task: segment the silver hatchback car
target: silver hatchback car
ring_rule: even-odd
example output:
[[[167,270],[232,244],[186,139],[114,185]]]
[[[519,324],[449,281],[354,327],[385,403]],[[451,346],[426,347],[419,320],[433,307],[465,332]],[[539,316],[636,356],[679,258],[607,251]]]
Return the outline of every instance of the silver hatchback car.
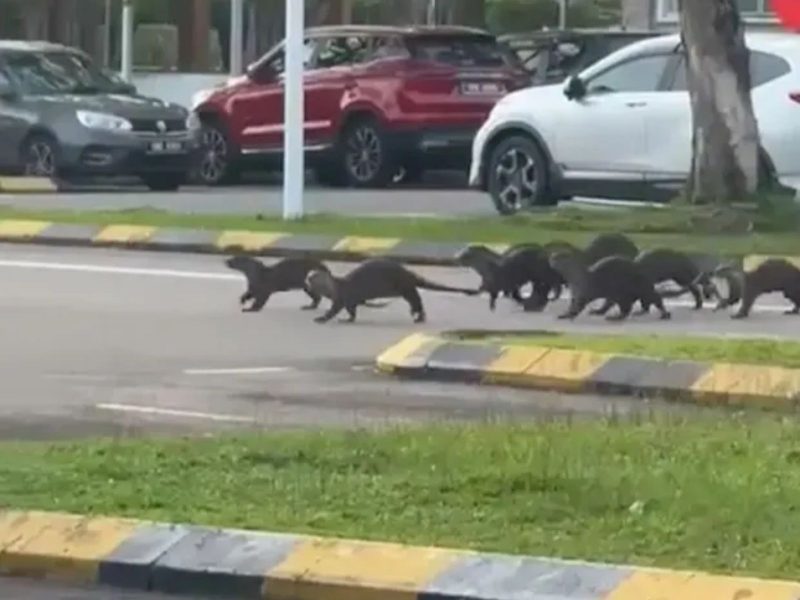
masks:
[[[200,128],[196,118],[185,108],[138,95],[134,88],[93,64],[89,56],[79,50],[46,42],[0,41],[0,171],[47,177],[138,176],[152,190],[168,191],[178,189],[186,180],[200,147]]]

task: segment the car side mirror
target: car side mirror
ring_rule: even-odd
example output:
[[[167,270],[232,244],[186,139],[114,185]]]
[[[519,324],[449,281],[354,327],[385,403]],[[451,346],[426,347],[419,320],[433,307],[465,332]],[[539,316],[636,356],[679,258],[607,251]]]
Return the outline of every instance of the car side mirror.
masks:
[[[570,100],[574,100],[579,99],[585,96],[587,92],[584,82],[577,76],[571,76],[566,80],[564,87],[564,95]]]

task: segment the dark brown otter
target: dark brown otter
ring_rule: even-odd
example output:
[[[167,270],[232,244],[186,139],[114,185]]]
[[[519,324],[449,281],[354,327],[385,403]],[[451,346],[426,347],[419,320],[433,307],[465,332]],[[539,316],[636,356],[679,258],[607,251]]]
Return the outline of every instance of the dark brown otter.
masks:
[[[324,323],[330,320],[343,310],[348,311],[350,323],[355,320],[357,307],[372,299],[401,297],[408,302],[415,323],[425,322],[425,312],[418,289],[423,289],[472,295],[478,295],[478,290],[447,286],[432,282],[406,269],[402,264],[390,259],[371,259],[364,262],[343,277],[335,277],[329,271],[321,270],[310,272],[306,279],[307,286],[318,295],[332,298],[332,306],[325,314],[315,319],[316,322]]]
[[[560,272],[569,285],[571,296],[570,305],[566,313],[559,315],[558,319],[574,319],[592,302],[598,299],[603,299],[619,307],[619,315],[605,317],[610,321],[624,320],[629,316],[635,301],[655,305],[661,313],[661,319],[668,319],[672,317],[664,306],[651,281],[633,260],[618,256],[604,258],[587,268],[586,263],[573,253],[558,252],[549,259],[553,268]]]
[[[740,309],[731,317],[735,319],[742,319],[748,317],[757,298],[763,294],[781,292],[794,306],[784,314],[795,315],[800,314],[800,269],[785,259],[773,258],[766,260],[753,270],[745,272],[741,269],[728,265],[721,266],[714,271],[712,275],[724,279],[729,289],[728,298],[721,298],[715,310],[720,310],[741,302]]]

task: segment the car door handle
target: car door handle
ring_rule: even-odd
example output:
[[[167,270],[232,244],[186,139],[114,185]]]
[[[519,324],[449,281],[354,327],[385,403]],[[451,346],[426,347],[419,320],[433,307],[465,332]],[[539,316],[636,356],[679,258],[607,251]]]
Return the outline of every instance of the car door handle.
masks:
[[[647,105],[647,103],[643,101],[633,101],[629,102],[626,102],[626,106],[631,107],[642,107]]]

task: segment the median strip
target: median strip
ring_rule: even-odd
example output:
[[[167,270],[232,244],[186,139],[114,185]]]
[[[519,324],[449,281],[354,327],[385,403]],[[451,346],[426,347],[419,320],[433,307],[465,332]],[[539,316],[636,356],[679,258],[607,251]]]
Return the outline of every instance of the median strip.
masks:
[[[514,333],[472,331],[440,335],[414,334],[393,345],[376,358],[376,367],[385,373],[417,379],[513,386],[572,393],[626,394],[647,397],[663,397],[705,404],[766,407],[786,410],[796,408],[800,399],[800,343],[776,340],[686,337],[574,335],[548,332]]]

